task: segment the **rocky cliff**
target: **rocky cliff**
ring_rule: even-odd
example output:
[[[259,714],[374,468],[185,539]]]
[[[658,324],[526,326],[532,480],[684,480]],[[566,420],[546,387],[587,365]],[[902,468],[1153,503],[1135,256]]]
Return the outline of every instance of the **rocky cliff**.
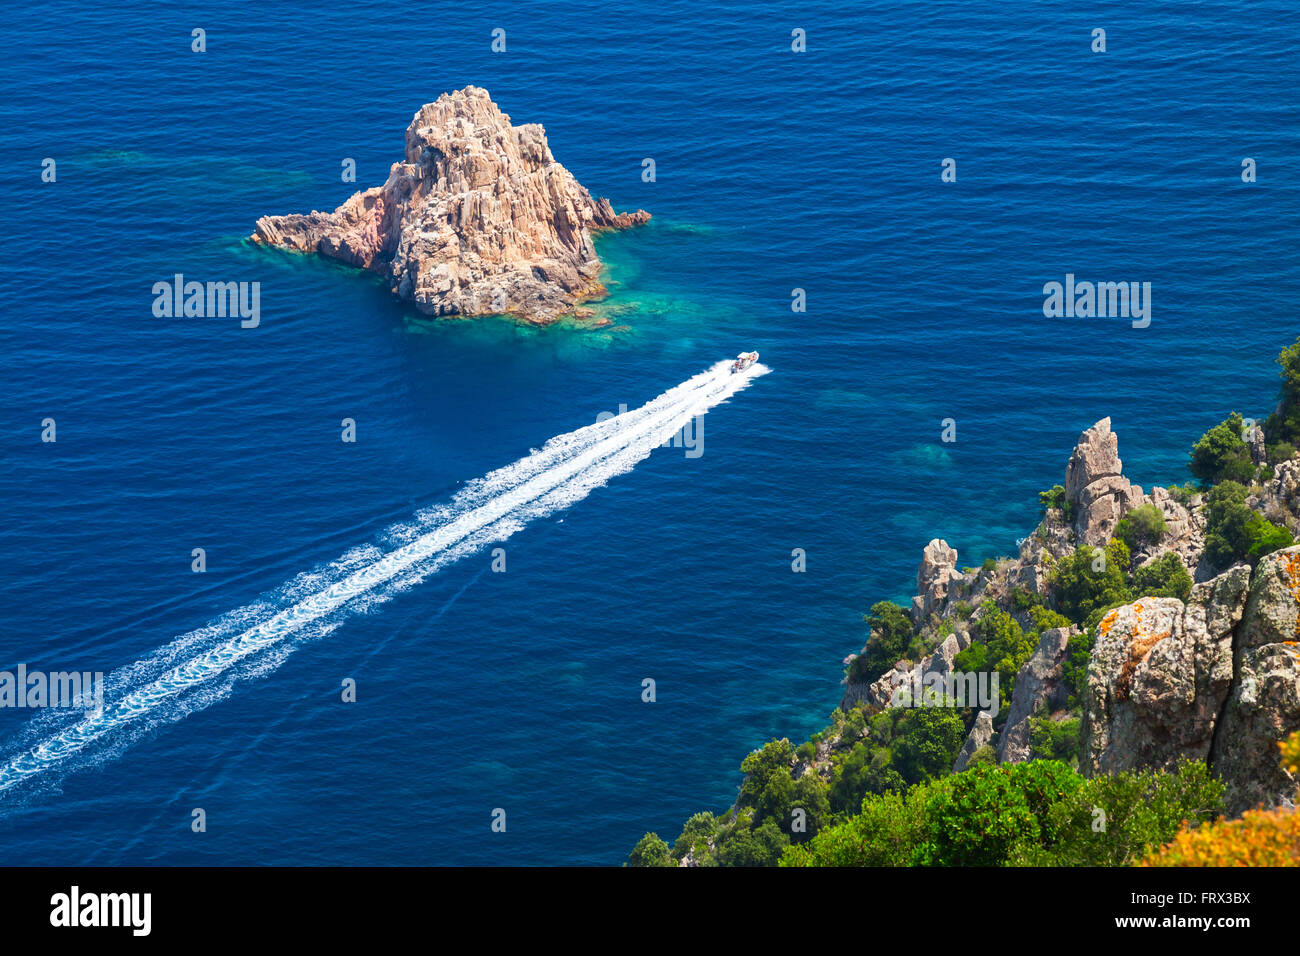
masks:
[[[911,611],[923,640],[935,650],[870,680],[847,682],[841,710],[887,708],[892,688],[954,670],[956,654],[971,644],[983,610],[1003,608],[1024,619],[1023,608],[1036,601],[1053,608],[1059,600],[1053,572],[1075,549],[1096,547],[1092,571],[1104,566],[1103,550],[1125,515],[1142,506],[1159,510],[1164,526],[1156,538],[1141,542],[1131,559],[1135,571],[1173,555],[1197,582],[1185,597],[1143,596],[1108,611],[1088,632],[1077,626],[1044,629],[1035,652],[1018,670],[1009,709],[995,720],[982,716],[974,722],[953,769],[961,771],[980,747],[992,747],[999,763],[1034,759],[1028,720],[1062,715],[1066,705],[1062,670],[1072,638],[1092,640],[1078,711],[1081,720],[1080,763],[1090,773],[1171,767],[1183,758],[1205,761],[1227,785],[1226,810],[1235,814],[1254,806],[1289,805],[1299,784],[1278,762],[1278,743],[1300,726],[1300,545],[1263,555],[1254,569],[1247,560],[1219,569],[1205,553],[1207,510],[1203,494],[1155,487],[1149,495],[1125,478],[1109,418],[1082,433],[1067,465],[1062,506],[1049,509],[1037,531],[1023,543],[1019,555],[978,571],[958,572],[956,549],[937,539],[923,549]],[[1295,531],[1300,529],[1300,458],[1281,463],[1246,499],[1251,510]]]
[[[605,229],[620,229],[648,221],[649,212],[615,213],[608,199],[595,199],[552,155],[541,124],[512,125],[483,88],[467,86],[419,109],[406,132],[404,160],[393,165],[385,184],[356,193],[334,211],[263,217],[257,221],[252,241],[300,252],[314,252],[381,274],[390,281],[393,293],[429,315],[468,316],[505,313],[543,325],[572,312],[580,302],[605,294],[591,233]]]
[[[1300,784],[1300,350],[1299,339],[1279,354],[1282,400],[1261,428],[1235,412],[1194,444],[1188,467],[1201,484],[1144,490],[1127,479],[1109,418],[1084,430],[1065,465],[1063,482],[1039,494],[1042,520],[1013,556],[960,569],[957,549],[937,538],[922,549],[911,606],[877,600],[864,617],[870,633],[862,652],[845,657],[845,692],[827,727],[799,745],[773,739],[744,759],[738,800],[726,813],[692,815],[671,847],[648,832],[628,858],[633,865],[949,865],[951,861],[1024,865],[1127,865],[1179,837],[1177,829],[1262,806],[1283,808],[1268,820],[1290,820]],[[1033,812],[999,806],[1009,829],[1023,832],[1026,847],[1011,853],[1000,828],[987,829],[991,805],[1023,785],[1036,794],[1054,792],[1064,803]],[[1052,818],[1054,846],[1040,845],[1033,819]],[[1282,842],[1279,856],[1294,861],[1295,845]],[[1217,843],[1202,858],[1222,859]],[[957,821],[971,813],[970,833]]]

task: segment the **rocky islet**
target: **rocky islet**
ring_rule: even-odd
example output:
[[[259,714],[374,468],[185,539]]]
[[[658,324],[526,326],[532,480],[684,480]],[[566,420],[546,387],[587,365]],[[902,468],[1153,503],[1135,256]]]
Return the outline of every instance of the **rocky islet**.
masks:
[[[578,311],[579,304],[606,294],[592,233],[636,226],[651,219],[645,210],[617,214],[608,199],[595,199],[552,154],[541,124],[514,125],[483,88],[467,86],[418,109],[406,132],[404,160],[393,164],[385,183],[354,194],[334,211],[261,217],[251,237],[254,243],[329,257],[385,276],[393,293],[428,315],[468,317],[502,313],[543,326]]]

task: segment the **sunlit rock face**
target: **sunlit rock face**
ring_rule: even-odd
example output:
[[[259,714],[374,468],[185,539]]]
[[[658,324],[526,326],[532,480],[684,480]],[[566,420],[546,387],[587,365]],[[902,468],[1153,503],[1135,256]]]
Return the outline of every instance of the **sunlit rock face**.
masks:
[[[572,312],[579,302],[605,294],[591,232],[639,225],[651,217],[644,211],[616,214],[608,200],[594,198],[552,155],[540,124],[512,125],[483,88],[469,86],[421,107],[407,130],[404,160],[393,165],[386,183],[355,194],[334,211],[262,217],[256,224],[252,241],[300,252],[315,252],[386,276],[394,293],[429,315],[458,316],[508,314],[543,325]]]

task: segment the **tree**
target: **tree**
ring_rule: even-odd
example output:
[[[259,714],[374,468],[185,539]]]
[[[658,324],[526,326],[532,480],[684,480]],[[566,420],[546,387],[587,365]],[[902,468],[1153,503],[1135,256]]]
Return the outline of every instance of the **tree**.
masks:
[[[681,860],[688,852],[692,853],[697,863],[704,865],[713,861],[710,855],[709,841],[717,835],[718,823],[713,813],[705,811],[693,815],[688,819],[673,846],[672,855],[676,860]]]
[[[1279,407],[1265,422],[1266,439],[1270,446],[1270,458],[1275,461],[1285,460],[1287,450],[1294,454],[1294,445],[1300,442],[1300,338],[1295,343],[1281,350],[1277,358],[1282,385]]]
[[[830,813],[828,786],[825,780],[816,772],[807,772],[795,781],[790,805],[791,809],[786,819],[785,828],[791,832],[791,841],[802,842],[811,838],[829,821]],[[805,829],[803,833],[793,831],[793,813],[795,809],[802,810],[805,816]]]
[[[1103,550],[1084,546],[1058,562],[1051,579],[1059,608],[1072,621],[1083,624],[1092,616],[1108,608],[1128,603],[1131,599],[1126,572],[1131,560],[1129,548],[1122,540],[1114,539]]]
[[[952,767],[965,739],[966,731],[960,712],[955,708],[943,706],[926,706],[908,710],[899,725],[900,734],[892,748],[895,766],[899,774],[911,785],[950,773]]]
[[[870,629],[870,636],[861,654],[855,659],[850,667],[849,679],[858,682],[873,680],[891,667],[906,653],[912,637],[912,623],[905,609],[891,601],[882,601],[872,605],[870,613],[862,618]]]
[[[1265,555],[1295,543],[1293,537],[1287,529],[1272,523],[1246,505],[1247,489],[1237,482],[1225,481],[1211,490],[1207,497],[1207,528],[1205,542],[1205,553],[1216,567],[1225,568],[1240,561],[1248,561],[1252,566]]]
[[[656,833],[648,832],[641,839],[630,854],[628,860],[628,865],[635,867],[656,867],[675,866],[667,845]]]
[[[783,826],[787,826],[796,788],[791,772],[795,751],[788,738],[769,741],[763,748],[748,755],[742,763],[741,769],[746,776],[741,786],[736,806],[752,809],[755,825],[771,818]]]
[[[720,836],[718,850],[719,862],[724,866],[775,866],[786,848],[790,845],[789,837],[779,828],[775,820],[770,819],[757,826],[738,825]]]
[[[1190,594],[1193,584],[1191,577],[1178,554],[1173,552],[1167,552],[1159,558],[1136,569],[1133,575],[1133,594],[1142,597],[1175,597],[1185,601]]]
[[[1234,411],[1226,420],[1207,431],[1192,449],[1190,464],[1190,471],[1207,486],[1226,480],[1250,482],[1256,471],[1249,448],[1242,436],[1244,425],[1242,416]]]
[[[1069,520],[1071,516],[1067,513],[1069,504],[1065,489],[1061,484],[1056,484],[1050,489],[1039,493],[1040,506],[1044,517],[1050,510],[1061,510],[1064,516]]]

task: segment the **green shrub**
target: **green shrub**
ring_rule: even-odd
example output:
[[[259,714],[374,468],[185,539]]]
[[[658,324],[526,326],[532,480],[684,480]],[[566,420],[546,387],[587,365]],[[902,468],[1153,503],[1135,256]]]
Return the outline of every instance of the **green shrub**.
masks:
[[[1030,616],[1035,633],[1040,635],[1044,631],[1060,627],[1069,627],[1072,622],[1062,614],[1040,606],[1030,608]]]
[[[1047,716],[1037,716],[1029,718],[1031,752],[1037,758],[1060,761],[1069,764],[1074,764],[1080,759],[1082,750],[1081,729],[1081,721],[1078,717],[1057,721]]]
[[[1060,510],[1063,516],[1067,522],[1073,520],[1073,508],[1067,497],[1063,485],[1057,484],[1051,488],[1038,494],[1043,516],[1052,510]]]
[[[981,765],[932,784],[925,799],[924,841],[917,847],[916,862],[923,865],[958,866],[1003,866],[1020,843],[1051,842],[1056,834],[1044,825],[1050,807],[1068,793],[1081,787],[1084,779],[1064,764],[1052,761],[1033,762],[993,766]]]
[[[1097,633],[1095,627],[1071,636],[1068,643],[1066,658],[1062,666],[1062,681],[1068,693],[1067,706],[1072,709],[1080,708],[1083,692],[1086,687],[1086,672]]]
[[[1300,442],[1300,338],[1295,343],[1281,350],[1277,358],[1279,373],[1282,379],[1281,397],[1278,410],[1268,417],[1264,425],[1267,442],[1277,445],[1284,442],[1293,446]]]
[[[1024,611],[1042,605],[1043,599],[1041,595],[1022,586],[1016,586],[1011,589],[1010,596],[1012,605],[1015,610]]]
[[[666,843],[654,833],[650,832],[644,835],[629,855],[627,865],[635,867],[662,867],[675,865]]]
[[[1058,562],[1051,576],[1051,581],[1058,606],[1063,614],[1074,622],[1083,624],[1092,616],[1112,607],[1128,603],[1131,598],[1126,572],[1132,556],[1123,540],[1112,539],[1104,550],[1083,546]]]
[[[987,673],[998,672],[999,678],[1000,707],[1008,706],[1014,687],[1015,676],[1037,647],[1037,636],[1033,633],[1026,634],[1014,618],[991,601],[985,601],[981,608],[981,616],[972,629],[972,644],[955,657],[954,668],[961,671]]]
[[[1167,489],[1173,499],[1184,507],[1190,509],[1193,501],[1201,491],[1190,481],[1181,486],[1177,485],[1172,485]]]
[[[1185,601],[1190,594],[1193,584],[1191,576],[1183,564],[1179,555],[1173,552],[1167,552],[1156,560],[1136,569],[1133,575],[1133,594],[1139,597],[1176,597]]]
[[[1175,837],[1185,820],[1195,825],[1210,818],[1220,810],[1223,788],[1203,764],[1182,763],[1172,772],[1149,770],[1086,779],[1059,761],[1037,760],[1026,763],[995,765],[981,763],[964,771],[911,789],[905,796],[896,793],[865,797],[860,814],[821,830],[814,839],[784,852],[782,866],[1028,865],[1126,865]]]
[[[891,601],[882,601],[872,605],[870,613],[862,618],[870,629],[869,638],[861,654],[852,661],[849,670],[849,680],[855,682],[869,682],[892,667],[907,651],[913,635],[912,622],[905,609]]]
[[[1277,442],[1266,446],[1266,451],[1268,460],[1276,465],[1290,460],[1296,456],[1297,452],[1295,445],[1289,442]]]
[[[1255,475],[1255,466],[1251,458],[1249,447],[1242,436],[1244,424],[1242,416],[1234,411],[1228,418],[1205,433],[1193,448],[1190,461],[1190,472],[1208,486],[1227,480],[1242,482],[1250,482]]]
[[[1114,536],[1120,538],[1131,551],[1137,551],[1157,543],[1165,532],[1166,526],[1164,515],[1160,508],[1153,504],[1145,504],[1133,509],[1118,522],[1114,530]]]
[[[1052,845],[1018,847],[1010,862],[1019,864],[1053,866],[1127,866],[1142,858],[1151,848],[1169,843],[1182,829],[1185,821],[1193,826],[1206,822],[1220,812],[1224,785],[1212,776],[1205,764],[1183,761],[1172,771],[1148,770],[1092,777],[1051,808],[1048,815],[1048,828],[1057,835]]]
[[[1264,555],[1294,544],[1294,539],[1288,530],[1272,523],[1246,505],[1247,489],[1238,482],[1226,481],[1213,488],[1207,497],[1207,527],[1205,543],[1205,554],[1216,567],[1225,568],[1239,561],[1247,561],[1253,566]]]

